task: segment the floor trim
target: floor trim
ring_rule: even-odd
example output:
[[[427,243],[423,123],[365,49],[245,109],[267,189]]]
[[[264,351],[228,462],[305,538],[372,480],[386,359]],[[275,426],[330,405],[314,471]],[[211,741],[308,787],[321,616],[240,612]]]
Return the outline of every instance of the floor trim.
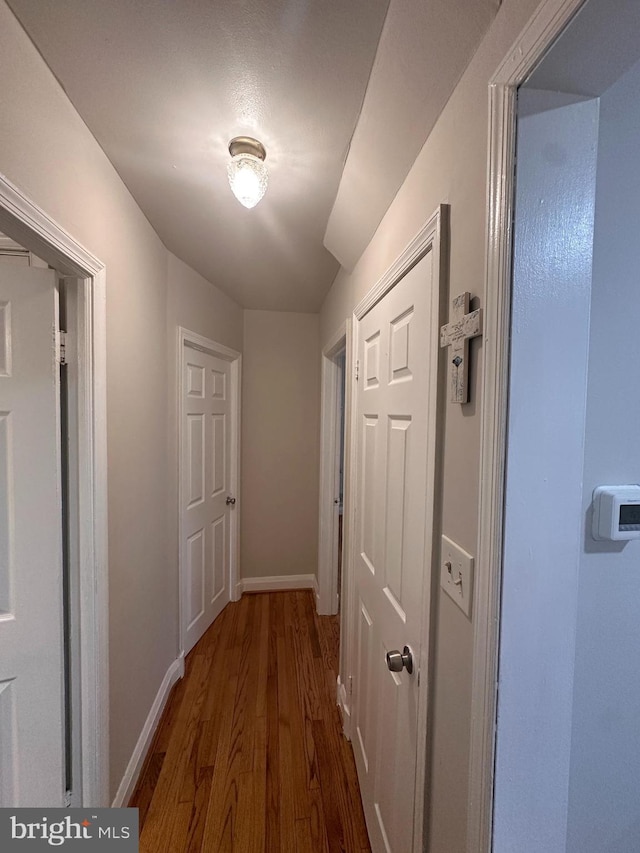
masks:
[[[244,592],[256,592],[290,590],[301,589],[312,589],[318,596],[318,582],[315,574],[300,574],[298,575],[287,575],[263,577],[243,578],[239,580],[237,589],[240,595]]]
[[[178,680],[183,677],[185,669],[184,657],[182,653],[169,667],[164,677],[144,725],[112,804],[113,808],[125,807],[133,794],[159,722],[171,689]]]

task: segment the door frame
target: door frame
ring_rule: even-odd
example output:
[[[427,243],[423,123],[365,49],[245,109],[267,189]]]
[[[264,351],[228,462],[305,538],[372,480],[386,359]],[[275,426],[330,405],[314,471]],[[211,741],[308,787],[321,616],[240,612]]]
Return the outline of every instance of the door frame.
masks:
[[[510,339],[517,91],[586,0],[546,0],[538,8],[489,82],[488,181],[487,187],[488,237],[485,276],[484,336],[482,382],[478,559],[474,593],[472,704],[471,715],[467,853],[490,853],[492,843],[494,766],[497,704],[499,634],[504,522],[505,469],[508,417],[509,349]]]
[[[344,370],[346,375],[346,352],[348,328],[350,321],[346,321],[332,336],[322,351],[321,362],[321,414],[320,439],[319,518],[318,572],[317,612],[321,615],[334,615],[338,613],[339,603],[338,576],[338,529],[334,510],[338,481],[337,467],[340,442],[340,414],[338,393],[340,386],[340,367],[337,362],[337,355],[345,351],[345,363]]]
[[[430,394],[427,428],[429,433],[427,463],[427,484],[435,484],[439,468],[437,453],[440,436],[440,415],[437,405],[442,384],[439,336],[447,277],[447,250],[449,205],[441,204],[396,260],[353,310],[350,363],[357,368],[360,321],[429,251],[433,251],[435,273],[431,299],[431,323],[436,348],[429,366]],[[424,583],[422,609],[423,619],[420,658],[418,662],[419,684],[419,702],[417,731],[424,735],[418,739],[414,809],[413,853],[421,853],[425,836],[425,798],[427,787],[427,752],[431,715],[428,701],[432,682],[431,663],[431,649],[433,590],[439,582],[438,572],[433,571],[430,583]],[[349,496],[347,519],[343,543],[343,555],[348,592],[347,636],[349,646],[345,663],[348,669],[347,684],[352,685],[352,674],[356,668],[357,605],[355,575],[357,537],[356,506],[358,499],[357,464],[357,383],[352,380],[349,392],[349,466],[348,470]],[[433,487],[426,499],[425,516],[433,518],[433,526],[425,525],[425,568],[436,565],[439,523],[435,515],[439,504]],[[353,718],[351,689],[347,691],[349,706],[349,720]]]
[[[231,455],[230,488],[237,502],[230,516],[230,562],[228,578],[230,601],[238,601],[242,591],[239,581],[240,537],[240,525],[241,503],[240,499],[241,409],[241,370],[242,358],[241,353],[178,325],[177,332],[177,363],[178,394],[177,399],[178,421],[178,458],[177,462],[178,478],[178,572],[179,636],[180,654],[184,656],[186,627],[184,616],[184,593],[185,571],[182,546],[184,519],[182,510],[183,504],[183,467],[182,454],[184,434],[183,423],[184,367],[185,350],[191,348],[222,359],[230,363],[231,381]]]
[[[106,350],[106,267],[52,219],[5,176],[0,175],[0,230],[74,283],[77,309],[77,338],[71,359],[77,384],[76,395],[78,462],[73,488],[77,496],[77,525],[74,545],[79,556],[79,640],[81,651],[79,671],[81,730],[80,746],[82,766],[80,799],[83,806],[109,806],[109,678],[108,655],[108,581]]]

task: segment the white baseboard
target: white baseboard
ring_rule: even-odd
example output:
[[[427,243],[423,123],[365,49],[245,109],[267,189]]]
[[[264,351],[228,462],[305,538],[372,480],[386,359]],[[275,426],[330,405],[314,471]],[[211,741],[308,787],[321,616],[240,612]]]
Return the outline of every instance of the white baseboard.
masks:
[[[125,772],[112,804],[113,808],[126,807],[134,791],[148,751],[167,700],[172,687],[184,674],[185,669],[184,654],[182,654],[171,664],[164,677]]]
[[[241,578],[238,584],[239,592],[278,591],[284,590],[307,589],[312,589],[317,593],[318,586],[317,582],[317,578],[315,574],[288,575],[265,577]]]

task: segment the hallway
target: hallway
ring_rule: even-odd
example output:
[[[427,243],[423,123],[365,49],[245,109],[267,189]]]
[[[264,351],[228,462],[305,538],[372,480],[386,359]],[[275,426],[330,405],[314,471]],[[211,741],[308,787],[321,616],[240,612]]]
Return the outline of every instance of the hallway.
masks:
[[[241,851],[245,853],[321,853],[325,851],[370,851],[361,805],[351,746],[343,736],[335,700],[338,659],[338,617],[317,617],[312,591],[248,594],[228,606],[187,657],[185,677],[176,685],[168,701],[131,805],[140,808],[140,853],[184,853]]]

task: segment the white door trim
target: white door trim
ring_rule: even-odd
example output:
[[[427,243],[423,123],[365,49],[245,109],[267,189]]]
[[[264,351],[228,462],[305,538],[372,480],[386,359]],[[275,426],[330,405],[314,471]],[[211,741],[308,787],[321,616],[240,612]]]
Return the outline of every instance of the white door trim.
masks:
[[[449,205],[440,205],[383,276],[354,309],[353,318],[350,365],[353,370],[357,360],[359,328],[360,321],[428,251],[432,251],[437,285],[431,292],[431,315],[434,326],[434,340],[438,341],[442,307],[440,297],[446,277],[446,248],[445,241],[448,230]],[[339,686],[350,682],[351,675],[356,669],[355,651],[356,647],[357,614],[355,580],[356,552],[356,536],[351,533],[356,530],[355,512],[357,500],[357,424],[353,416],[357,409],[357,383],[352,381],[348,399],[351,416],[349,423],[349,502],[344,504],[346,509],[343,548],[348,598],[347,633],[348,638],[347,679],[340,677]],[[428,703],[431,681],[430,660],[431,610],[432,605],[431,584],[425,583],[424,588],[421,654],[418,667],[421,674],[419,689],[419,704],[417,730],[424,736],[418,738],[414,816],[413,853],[420,853],[423,849],[427,763],[428,729],[430,710]],[[437,356],[430,361],[430,380],[431,395],[427,425],[429,434],[427,483],[435,483],[437,467],[438,416],[437,405],[441,359]],[[425,570],[433,565],[438,537],[435,528],[435,489],[431,489],[426,501],[425,518],[434,518],[434,526],[425,525]],[[353,714],[350,706],[349,717]]]
[[[478,561],[475,583],[472,706],[468,808],[467,853],[490,853],[492,839],[493,781],[497,697],[498,652],[503,535],[503,514],[507,421],[512,260],[512,233],[515,165],[516,91],[586,0],[545,0],[537,10],[489,82],[489,153],[487,199],[489,217],[485,291],[482,397]]]
[[[242,590],[239,579],[240,537],[240,515],[241,511],[240,490],[240,462],[241,444],[240,435],[241,413],[241,353],[180,326],[177,328],[178,344],[178,393],[177,397],[178,415],[178,510],[179,528],[179,592],[178,596],[180,637],[180,653],[184,654],[186,628],[183,617],[183,575],[184,569],[182,557],[183,514],[182,455],[183,430],[182,419],[184,384],[184,356],[185,348],[193,348],[230,362],[231,382],[231,457],[230,488],[237,502],[230,516],[230,568],[228,581],[231,601],[240,599]]]
[[[75,367],[78,379],[78,531],[81,664],[80,663],[82,783],[81,799],[83,806],[109,806],[108,564],[106,394],[106,273],[104,264],[85,249],[5,177],[0,174],[0,230],[32,252],[60,272],[77,280],[78,335]]]
[[[336,461],[339,447],[339,417],[338,394],[340,370],[335,358],[342,350],[346,350],[347,332],[347,322],[336,331],[322,351],[321,382],[320,474],[319,501],[318,591],[317,604],[318,613],[322,615],[335,615],[338,611],[338,566],[337,543],[338,532],[335,517],[334,502],[337,497]]]

